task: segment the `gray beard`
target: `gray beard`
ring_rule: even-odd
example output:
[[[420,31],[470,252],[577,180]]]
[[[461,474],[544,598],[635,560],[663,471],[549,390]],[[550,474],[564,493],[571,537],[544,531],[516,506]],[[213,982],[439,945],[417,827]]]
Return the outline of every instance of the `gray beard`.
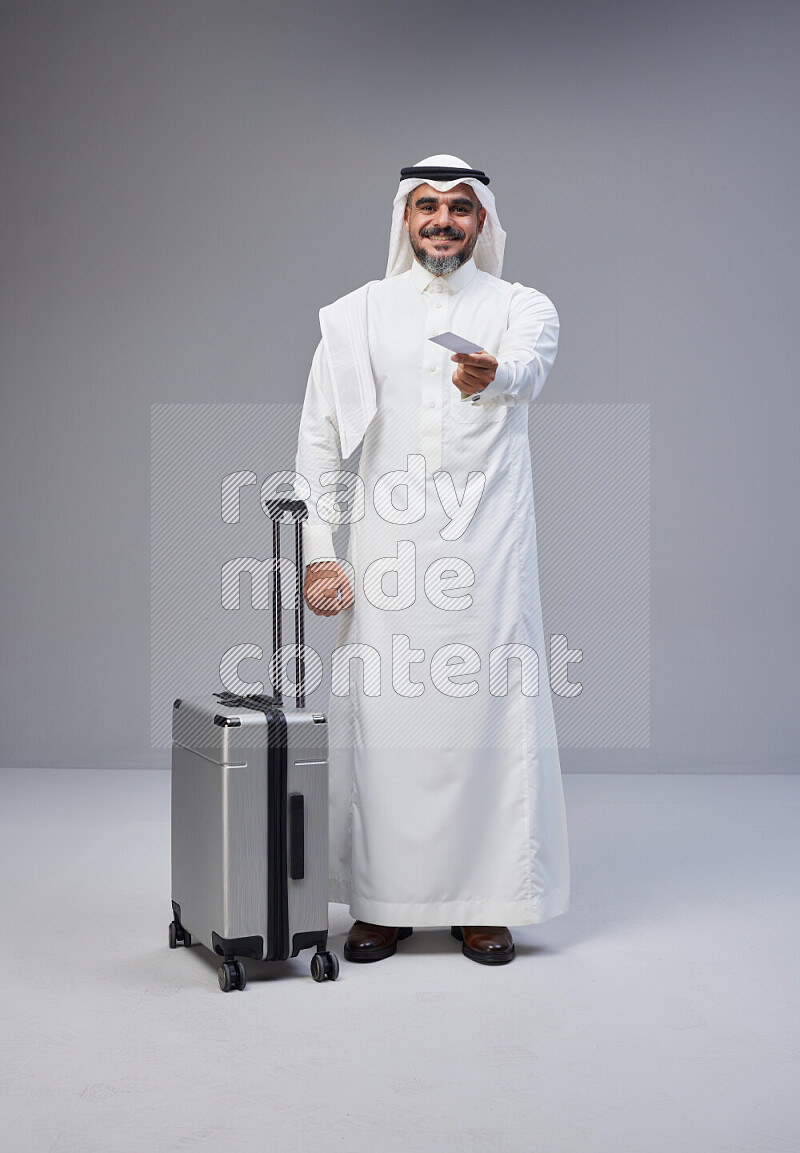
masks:
[[[445,256],[434,256],[427,253],[423,248],[415,250],[415,255],[419,263],[434,275],[448,275],[456,270],[469,258],[469,254],[463,251]]]
[[[472,245],[466,244],[457,252],[446,256],[439,256],[431,255],[420,245],[411,240],[412,249],[416,258],[420,264],[434,275],[447,275],[455,271],[460,267],[471,257],[477,241],[477,233],[473,238]],[[446,235],[446,231],[441,234]]]

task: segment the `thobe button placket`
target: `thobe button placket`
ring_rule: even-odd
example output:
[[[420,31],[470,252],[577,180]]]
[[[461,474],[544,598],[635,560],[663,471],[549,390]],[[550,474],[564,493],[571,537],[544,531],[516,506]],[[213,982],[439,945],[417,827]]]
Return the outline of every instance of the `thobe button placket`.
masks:
[[[423,390],[420,423],[422,449],[426,462],[426,470],[429,475],[441,468],[442,446],[442,408],[441,385],[445,364],[446,350],[434,352],[432,345],[428,345],[422,366],[423,378]],[[449,292],[448,286],[439,278],[429,283],[423,295],[427,315],[424,330],[426,339],[447,329],[447,316],[445,310],[445,294]],[[437,357],[432,362],[431,357]]]

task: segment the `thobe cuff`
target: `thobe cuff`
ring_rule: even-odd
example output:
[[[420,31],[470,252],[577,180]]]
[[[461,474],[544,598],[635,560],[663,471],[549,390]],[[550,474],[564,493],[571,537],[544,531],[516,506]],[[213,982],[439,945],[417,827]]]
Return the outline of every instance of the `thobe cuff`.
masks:
[[[332,535],[332,527],[324,523],[310,524],[304,521],[303,528],[304,560],[306,565],[316,561],[337,559],[333,544]]]
[[[509,387],[513,380],[513,366],[511,362],[499,363],[492,383],[475,395],[475,400],[471,402],[477,405],[493,399],[499,398],[509,391]]]

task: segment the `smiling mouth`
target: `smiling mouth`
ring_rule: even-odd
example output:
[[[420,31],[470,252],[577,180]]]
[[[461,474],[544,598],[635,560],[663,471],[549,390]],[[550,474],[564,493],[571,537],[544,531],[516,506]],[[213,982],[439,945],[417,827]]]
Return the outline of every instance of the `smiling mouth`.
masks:
[[[456,236],[437,233],[432,234],[423,230],[420,234],[422,239],[430,240],[435,243],[454,243],[462,241],[465,239],[463,234]]]

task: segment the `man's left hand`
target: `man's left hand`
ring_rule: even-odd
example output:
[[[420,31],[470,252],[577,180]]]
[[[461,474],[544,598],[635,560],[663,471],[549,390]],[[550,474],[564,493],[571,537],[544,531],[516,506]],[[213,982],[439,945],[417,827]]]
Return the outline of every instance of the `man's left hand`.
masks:
[[[451,358],[458,366],[452,377],[452,381],[464,396],[476,394],[486,388],[494,379],[499,361],[485,350],[478,353],[455,353]]]

